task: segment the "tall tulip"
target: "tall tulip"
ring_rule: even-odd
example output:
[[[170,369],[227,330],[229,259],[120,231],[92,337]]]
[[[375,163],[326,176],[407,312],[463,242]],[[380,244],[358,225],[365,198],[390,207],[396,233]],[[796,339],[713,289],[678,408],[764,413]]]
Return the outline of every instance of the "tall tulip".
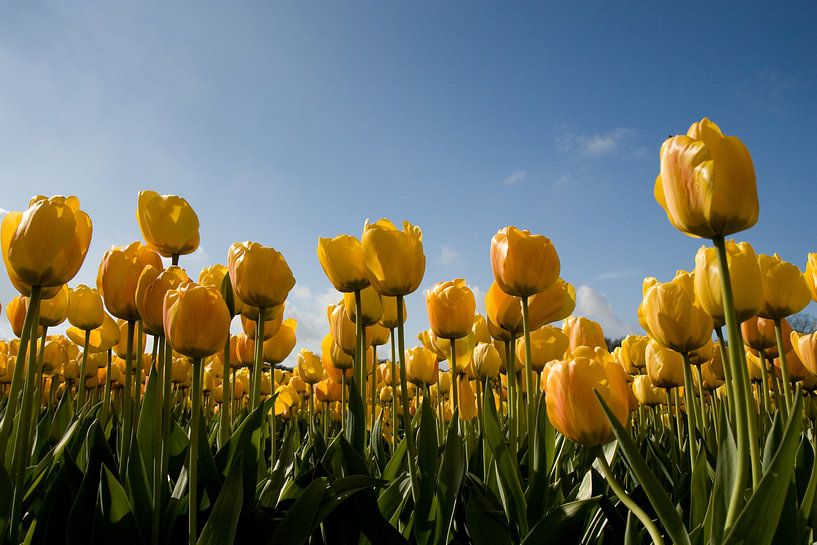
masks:
[[[199,221],[195,212],[184,197],[173,195],[161,195],[154,191],[146,190],[138,193],[137,219],[140,230],[146,242],[164,257],[171,257],[173,265],[177,265],[179,256],[193,253],[199,246]]]
[[[729,273],[733,289],[734,305],[738,323],[742,322],[756,314],[763,305],[763,294],[760,271],[757,257],[751,245],[745,242],[736,243],[732,240],[726,240],[725,245]],[[695,257],[694,289],[697,299],[701,306],[713,319],[716,328],[725,325],[725,315],[717,251],[714,247],[701,246]]]
[[[332,238],[319,238],[317,252],[320,263],[327,277],[337,290],[344,293],[354,293],[370,285],[370,274],[367,268],[363,247],[358,239],[350,235],[345,234]]]

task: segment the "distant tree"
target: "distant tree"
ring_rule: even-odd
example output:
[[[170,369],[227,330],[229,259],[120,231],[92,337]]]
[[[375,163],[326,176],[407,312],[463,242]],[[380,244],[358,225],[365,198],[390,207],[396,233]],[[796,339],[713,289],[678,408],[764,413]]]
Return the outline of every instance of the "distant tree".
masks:
[[[791,316],[787,319],[793,330],[794,330],[800,333],[804,333],[808,334],[817,331],[817,318],[809,313],[802,312]]]
[[[616,348],[621,346],[624,337],[610,338],[604,338],[608,348],[608,351],[612,352]]]

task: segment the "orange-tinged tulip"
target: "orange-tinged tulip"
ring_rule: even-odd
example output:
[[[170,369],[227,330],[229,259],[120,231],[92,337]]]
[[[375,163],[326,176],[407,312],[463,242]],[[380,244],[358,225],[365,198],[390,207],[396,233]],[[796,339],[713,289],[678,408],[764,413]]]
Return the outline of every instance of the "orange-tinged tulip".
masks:
[[[464,337],[471,332],[474,320],[476,304],[473,292],[466,284],[464,279],[456,279],[452,281],[438,283],[431,289],[426,291],[426,305],[431,329],[436,336],[445,339],[456,339]]]
[[[602,397],[611,409],[615,417],[622,425],[626,425],[629,412],[629,401],[630,391],[622,369],[617,365],[605,365],[594,359],[581,357],[554,363],[548,373],[546,387],[546,400],[548,417],[556,429],[573,441],[589,447],[599,446],[607,443],[614,439],[613,429],[594,394],[594,390]]]
[[[379,294],[386,296],[403,296],[413,292],[420,286],[425,270],[425,258],[422,241],[422,231],[417,227],[404,220],[402,231],[398,229],[393,223],[386,219],[381,219],[374,223],[365,222],[361,243],[364,249],[365,263],[371,274],[370,279],[372,285]]]
[[[199,272],[198,282],[200,285],[213,287],[219,290],[228,305],[228,308],[234,316],[244,312],[245,307],[240,298],[236,295],[235,290],[229,278],[229,270],[224,264],[217,264],[204,268]]]
[[[803,362],[794,350],[791,350],[786,353],[786,362],[790,382],[793,383],[802,379],[811,372],[805,367]],[[775,374],[782,379],[781,362],[779,357],[773,359],[774,368]]]
[[[550,239],[542,235],[535,235],[526,230],[521,230],[513,226],[508,226],[498,231],[491,240],[491,262],[494,278],[504,292],[519,297],[530,296],[543,291],[552,286],[559,279],[560,265],[559,257]]]
[[[223,348],[228,339],[231,316],[219,291],[214,288],[188,283],[166,293],[164,301],[164,328],[168,341],[174,350],[188,357],[200,359],[214,354]]]
[[[393,296],[382,296],[381,298],[383,306],[383,313],[381,317],[380,322],[383,326],[389,329],[395,329],[399,324],[397,314],[397,297]],[[403,304],[402,318],[404,324],[407,317],[407,311],[404,299]]]
[[[645,281],[647,285],[641,304],[642,315],[649,335],[667,347],[682,353],[688,353],[706,344],[711,338],[713,327],[713,320],[703,309],[695,298],[693,275],[680,270],[673,280],[665,283]]]
[[[20,295],[14,297],[6,306],[6,314],[12,328],[12,330],[17,337],[21,337],[29,301],[27,297]],[[42,336],[42,326],[38,325],[37,330],[37,337]]]
[[[533,330],[554,322],[567,318],[575,310],[576,302],[576,292],[572,285],[559,278],[555,283],[545,290],[532,296],[529,300],[529,328]]]
[[[634,378],[632,386],[633,391],[639,403],[648,406],[654,406],[659,405],[664,402],[665,398],[664,392],[654,386],[650,380],[649,375],[639,375]]]
[[[126,320],[134,321],[140,319],[136,302],[136,291],[139,279],[144,269],[149,265],[158,270],[164,270],[160,255],[150,248],[137,242],[124,247],[113,247],[104,254],[97,274],[97,288],[99,293],[103,298],[106,308],[114,317]]]
[[[732,240],[726,240],[725,247],[733,294],[733,302],[738,322],[742,322],[757,313],[763,307],[763,294],[760,271],[757,257],[751,245],[745,242],[736,243]],[[725,325],[725,317],[721,286],[721,275],[716,248],[703,246],[698,251],[695,258],[694,291],[700,305],[713,319],[716,328]]]
[[[341,373],[334,373],[335,369],[347,373],[347,378],[351,377],[351,373],[354,363],[353,357],[342,350],[337,344],[332,334],[330,333],[324,336],[321,345],[321,358],[324,369],[334,378],[340,381]]]
[[[672,388],[682,386],[684,383],[683,356],[677,352],[663,346],[655,340],[650,340],[645,350],[646,368],[651,381],[656,387],[665,388]]]
[[[370,285],[370,274],[366,264],[365,256],[363,247],[358,239],[348,234],[344,234],[331,238],[319,238],[317,249],[318,259],[326,275],[337,291],[345,293],[361,290]]]
[[[163,313],[164,297],[168,291],[176,289],[181,285],[191,281],[184,270],[177,266],[172,266],[164,270],[157,269],[149,264],[143,271],[137,284],[136,297],[136,306],[145,330],[149,335],[164,336]]]
[[[474,349],[473,358],[473,366],[477,378],[481,380],[485,378],[494,378],[499,375],[499,372],[502,365],[502,359],[495,345],[483,342],[479,342]]]
[[[793,331],[789,334],[793,350],[796,355],[808,371],[813,374],[817,375],[817,333],[805,334],[801,334]],[[787,363],[789,363],[789,368],[791,369],[790,359],[787,353]]]
[[[599,323],[584,317],[576,317],[572,316],[565,319],[563,323],[562,329],[568,338],[568,352],[572,353],[581,346],[587,346],[593,348],[597,347],[607,350],[607,346],[602,327]]]
[[[68,297],[69,291],[67,285],[63,285],[52,298],[42,300],[39,309],[38,318],[39,324],[45,327],[54,327],[64,322],[67,317],[68,307]]]
[[[370,286],[361,290],[362,321],[365,327],[378,322],[381,318],[383,314],[383,304],[380,295]],[[356,295],[348,292],[343,294],[343,300],[346,311],[349,317],[353,322],[357,322]]]
[[[807,282],[799,268],[794,264],[781,260],[777,253],[772,256],[760,254],[758,260],[760,268],[764,301],[763,309],[758,313],[764,317],[775,319],[782,318],[798,313],[806,307],[810,301],[811,297]]]
[[[477,416],[477,401],[475,392],[470,380],[466,377],[462,376],[458,380],[458,397],[459,417],[461,421],[469,421],[473,419]],[[449,398],[450,406],[453,412],[453,396]]]
[[[291,318],[283,321],[281,326],[275,335],[264,342],[263,351],[264,362],[274,365],[283,362],[289,355],[293,349],[296,343],[296,334],[297,324],[296,320]]]
[[[774,323],[773,319],[756,316],[744,321],[741,325],[742,336],[745,344],[755,350],[763,350],[768,357],[777,357],[778,353]],[[792,331],[790,324],[786,319],[781,319],[781,327],[784,345],[784,349],[786,353],[792,349],[788,342]]]
[[[315,394],[317,401],[325,403],[331,403],[340,401],[342,395],[341,384],[333,380],[327,379],[319,382],[315,388]]]
[[[564,357],[569,345],[569,338],[562,330],[556,327],[546,325],[530,332],[531,348],[531,365],[534,370],[539,371],[549,362],[556,360],[560,360]],[[526,346],[524,336],[516,342],[516,356],[523,366],[526,361]]]
[[[517,297],[510,295],[503,291],[498,283],[494,280],[486,293],[484,301],[487,315],[490,322],[511,333],[521,333],[523,329],[522,316],[521,300]]]
[[[280,305],[285,301],[289,292],[295,284],[295,279],[286,261],[281,253],[272,248],[264,246],[255,242],[237,242],[232,244],[228,252],[228,263],[230,279],[236,294],[243,303],[251,307],[267,309]]]
[[[319,382],[323,379],[324,373],[320,357],[306,349],[302,348],[297,355],[297,369],[302,380],[309,384],[315,384]]]
[[[655,199],[665,211],[671,224],[685,234],[709,239],[730,234],[750,228],[758,221],[759,209],[755,174],[751,157],[745,146],[737,137],[724,135],[719,127],[706,117],[689,128],[687,135],[675,136],[668,139],[662,145],[660,155],[660,173],[655,181],[654,192]]]
[[[724,384],[726,383],[723,378],[717,375],[713,369],[713,364],[714,360],[713,360],[700,366],[701,374],[703,381],[703,388],[708,391],[712,392]],[[692,373],[697,385],[698,376],[697,373]]]
[[[163,256],[168,257],[190,254],[198,248],[200,240],[199,235],[199,221],[195,212],[184,197],[173,195],[161,195],[154,191],[146,190],[138,193],[137,219],[140,230],[146,242]]]
[[[414,347],[407,350],[405,356],[406,373],[408,380],[416,384],[421,384],[430,385],[436,383],[438,379],[439,368],[436,355],[430,350],[423,347]]]
[[[81,284],[70,290],[69,289],[68,300],[67,317],[71,325],[81,330],[92,330],[101,326],[104,320],[105,316],[102,299],[99,294],[97,289],[88,287],[87,285]]]
[[[390,330],[386,328],[379,323],[375,323],[365,328],[366,341],[369,346],[382,346],[388,343],[390,338]]]
[[[330,331],[336,344],[345,352],[350,355],[354,355],[355,353],[357,335],[356,334],[356,326],[347,313],[343,301],[341,301],[335,305],[329,305],[328,312]]]
[[[47,288],[58,287],[70,281],[80,269],[88,250],[92,234],[92,223],[89,216],[80,209],[79,199],[75,197],[56,196],[49,198],[38,196],[31,198],[28,209],[23,212],[10,212],[3,218],[0,234],[4,262],[12,284],[24,295],[30,295],[33,285]],[[53,297],[53,290],[47,294]]]

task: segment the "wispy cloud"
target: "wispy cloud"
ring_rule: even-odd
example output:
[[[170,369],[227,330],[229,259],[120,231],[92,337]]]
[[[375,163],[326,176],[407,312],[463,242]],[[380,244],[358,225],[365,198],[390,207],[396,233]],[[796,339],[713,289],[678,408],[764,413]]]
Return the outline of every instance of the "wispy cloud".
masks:
[[[504,185],[509,186],[517,185],[526,179],[527,175],[527,170],[516,170],[508,176],[503,179],[501,183]]]
[[[5,209],[0,207],[0,215],[4,215],[8,213],[9,213],[9,211]]]
[[[200,245],[194,252],[185,257],[186,260],[191,261],[197,263],[201,263],[209,261],[209,256],[204,247]]]
[[[597,276],[596,275],[596,280],[615,280],[631,278],[638,276],[639,272],[633,269],[619,269],[605,272]]]
[[[320,293],[316,293],[306,285],[296,285],[291,292],[285,310],[285,316],[296,319],[298,323],[296,348],[283,364],[289,366],[294,366],[296,362],[297,350],[303,347],[319,354],[321,341],[328,330],[328,324],[326,310],[328,305],[337,302],[342,296],[332,288]]]
[[[440,264],[445,265],[452,265],[459,262],[461,255],[459,251],[447,245],[443,245],[441,249],[440,255],[438,259]]]
[[[557,150],[565,154],[593,158],[616,154],[637,158],[643,156],[645,149],[635,145],[635,130],[624,127],[619,127],[600,133],[586,134],[571,130],[563,129],[558,132],[555,138],[555,145]]]
[[[615,312],[604,294],[586,285],[581,285],[576,290],[576,306],[574,314],[588,317],[600,323],[607,337],[613,338],[620,337],[636,332],[637,328],[621,319]]]

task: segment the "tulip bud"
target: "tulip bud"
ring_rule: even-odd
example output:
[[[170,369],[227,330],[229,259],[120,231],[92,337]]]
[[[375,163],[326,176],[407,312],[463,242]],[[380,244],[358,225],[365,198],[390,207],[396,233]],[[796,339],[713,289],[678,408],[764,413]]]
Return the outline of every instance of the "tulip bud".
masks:
[[[713,320],[701,307],[695,297],[693,286],[694,282],[692,274],[680,271],[673,280],[665,283],[653,282],[646,288],[641,304],[641,308],[647,331],[651,337],[677,352],[688,353],[706,344],[711,338],[713,327]]]
[[[686,135],[671,137],[662,144],[660,155],[660,173],[655,181],[654,193],[655,199],[664,209],[671,224],[677,229],[689,235],[710,239],[731,234],[750,228],[757,222],[759,211],[755,174],[751,157],[745,146],[737,137],[724,135],[716,124],[706,118],[693,124]]]
[[[138,195],[137,219],[140,230],[146,242],[163,256],[168,257],[190,254],[199,247],[199,220],[194,210],[184,198],[174,195],[161,195],[153,191],[140,191]]]
[[[431,330],[438,337],[446,339],[456,339],[464,337],[471,332],[474,320],[476,303],[472,290],[467,287],[463,278],[452,281],[438,283],[431,289],[426,291],[426,303]]]
[[[269,309],[283,303],[289,292],[295,284],[295,279],[287,263],[282,254],[272,248],[264,246],[254,242],[237,242],[232,244],[228,252],[228,263],[230,280],[237,296],[246,305],[260,309]]]
[[[648,406],[653,406],[660,405],[664,400],[664,392],[654,386],[650,380],[648,375],[639,375],[634,378],[632,388],[637,399],[640,404]]]
[[[199,359],[212,355],[223,348],[228,339],[231,316],[220,294],[216,289],[188,283],[166,293],[164,300],[164,328],[168,341],[174,350],[189,357]]]
[[[319,357],[309,350],[302,348],[298,354],[297,359],[297,368],[301,377],[306,383],[314,385],[323,379],[324,371]]]
[[[492,344],[481,342],[474,349],[473,361],[476,377],[483,381],[486,378],[494,378],[499,375],[500,368],[502,363],[500,355],[496,348]]]
[[[757,313],[763,305],[763,292],[757,257],[751,245],[745,242],[736,243],[732,240],[726,240],[725,245],[729,272],[733,293],[733,302],[738,322],[742,322]],[[697,300],[706,313],[713,319],[715,327],[722,327],[725,323],[724,307],[721,289],[721,278],[717,248],[702,246],[697,252],[695,260],[694,289]]]
[[[350,355],[354,355],[356,351],[357,339],[355,323],[350,319],[346,311],[343,301],[337,304],[328,306],[328,314],[330,327],[330,331],[335,342],[343,351]]]
[[[654,340],[650,340],[645,350],[645,354],[647,373],[651,381],[656,387],[665,388],[672,388],[684,385],[683,356],[677,352],[663,346]]]
[[[406,351],[405,356],[406,376],[412,383],[430,385],[436,383],[438,379],[439,368],[436,356],[432,351],[422,347],[415,347]]]
[[[526,230],[521,230],[509,225],[497,232],[491,240],[491,265],[496,282],[505,293],[520,297],[531,296],[547,289],[558,280],[560,269],[559,259],[551,240],[542,235],[535,235]]]
[[[407,221],[403,222],[403,231],[398,230],[395,225],[386,219],[381,219],[374,223],[365,222],[361,243],[363,247],[366,266],[370,272],[370,281],[375,290],[382,295],[389,296],[406,295],[415,291],[421,283],[425,270],[425,256],[423,250],[421,230]]]
[[[317,252],[319,261],[327,277],[337,290],[344,293],[353,293],[370,285],[369,278],[370,274],[366,266],[365,257],[363,247],[358,239],[350,235],[343,234],[333,238],[319,238]]]
[[[397,297],[393,296],[381,296],[383,307],[383,313],[381,317],[380,322],[383,326],[391,330],[396,328],[399,324],[397,316]],[[403,309],[402,314],[403,324],[407,318],[407,311],[404,299],[402,305]]]
[[[97,289],[88,287],[87,285],[81,284],[75,288],[68,291],[68,300],[67,317],[71,325],[81,330],[92,330],[101,326],[104,320],[105,315],[102,300]]]
[[[809,304],[811,296],[808,286],[802,273],[796,265],[781,260],[777,253],[772,256],[761,254],[758,257],[761,275],[764,301],[764,305],[759,314],[765,318],[780,319],[799,312]]]

